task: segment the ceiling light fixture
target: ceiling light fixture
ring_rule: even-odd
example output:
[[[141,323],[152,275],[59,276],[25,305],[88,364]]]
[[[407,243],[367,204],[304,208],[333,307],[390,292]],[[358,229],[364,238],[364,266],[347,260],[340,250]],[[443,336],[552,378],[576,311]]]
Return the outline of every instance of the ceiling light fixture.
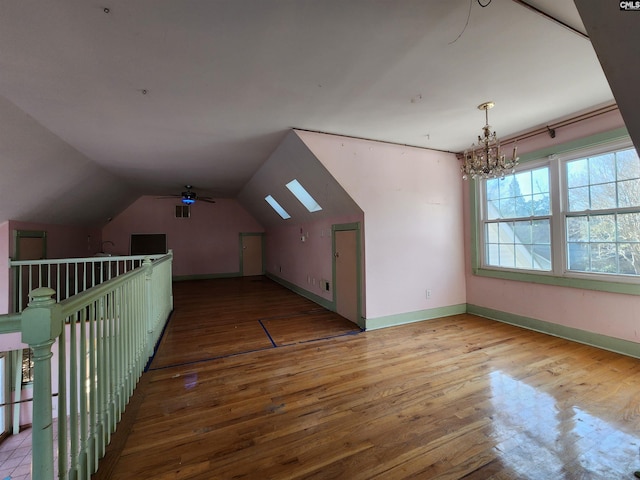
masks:
[[[474,144],[463,153],[463,162],[461,169],[463,179],[474,178],[484,179],[489,178],[504,178],[505,174],[514,172],[514,168],[518,165],[517,148],[514,144],[513,154],[510,160],[506,160],[506,155],[501,152],[500,142],[495,131],[491,132],[491,127],[488,122],[488,110],[495,106],[494,102],[486,102],[476,107],[481,110],[485,110],[485,117],[486,121],[483,130],[483,136],[478,136],[478,145]]]

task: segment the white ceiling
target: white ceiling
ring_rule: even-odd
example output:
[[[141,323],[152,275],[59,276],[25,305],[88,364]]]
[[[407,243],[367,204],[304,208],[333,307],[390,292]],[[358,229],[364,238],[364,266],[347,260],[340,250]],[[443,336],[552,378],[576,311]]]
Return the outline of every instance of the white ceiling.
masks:
[[[482,0],[484,9],[477,0],[89,0],[4,0],[0,8],[0,98],[0,149],[0,222],[9,219],[45,221],[41,206],[23,186],[37,181],[38,190],[73,198],[79,212],[93,187],[90,181],[121,185],[117,194],[104,197],[94,215],[99,223],[138,195],[179,193],[185,183],[194,184],[200,194],[234,197],[281,142],[291,127],[451,151],[462,151],[479,133],[485,117],[475,106],[490,99],[497,104],[490,114],[491,123],[502,138],[614,100],[590,41],[511,0]],[[527,2],[584,32],[584,28],[572,0],[531,0]],[[69,214],[45,218],[74,223],[91,221],[68,207]],[[92,174],[68,180],[75,164],[89,162]],[[32,153],[29,144],[43,144],[39,155]],[[30,125],[15,132],[16,120]],[[14,135],[25,136],[14,146]],[[46,167],[46,178],[36,180]]]

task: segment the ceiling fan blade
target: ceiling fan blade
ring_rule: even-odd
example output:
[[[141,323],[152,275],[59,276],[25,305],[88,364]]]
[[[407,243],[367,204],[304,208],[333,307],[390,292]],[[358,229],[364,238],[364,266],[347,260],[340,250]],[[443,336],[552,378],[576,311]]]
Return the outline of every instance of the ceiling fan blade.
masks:
[[[199,197],[198,196],[197,201],[201,201],[214,204],[216,201],[209,197]]]
[[[163,199],[176,198],[180,198],[183,196],[179,195],[166,195],[168,196],[164,196],[156,197],[156,199]]]

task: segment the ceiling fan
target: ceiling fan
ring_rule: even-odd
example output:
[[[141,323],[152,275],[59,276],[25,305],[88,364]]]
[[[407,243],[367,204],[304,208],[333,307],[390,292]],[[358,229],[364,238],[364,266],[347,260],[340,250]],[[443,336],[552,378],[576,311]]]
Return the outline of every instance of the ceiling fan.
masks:
[[[181,194],[171,195],[158,198],[180,198],[182,203],[186,205],[190,205],[195,204],[196,200],[205,202],[210,203],[216,203],[214,199],[210,197],[206,197],[198,196],[197,193],[192,190],[193,187],[190,185],[185,185],[186,191],[181,192]]]

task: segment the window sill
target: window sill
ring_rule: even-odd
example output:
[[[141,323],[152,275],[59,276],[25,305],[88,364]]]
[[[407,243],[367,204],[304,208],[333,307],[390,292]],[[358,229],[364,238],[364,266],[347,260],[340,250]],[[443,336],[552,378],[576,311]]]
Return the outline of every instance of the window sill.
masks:
[[[605,281],[598,279],[593,279],[570,277],[563,277],[540,273],[521,272],[502,270],[498,270],[483,268],[475,268],[473,272],[476,276],[484,277],[548,285],[606,292],[633,295],[640,295],[640,286],[636,283],[627,283],[611,281]]]

